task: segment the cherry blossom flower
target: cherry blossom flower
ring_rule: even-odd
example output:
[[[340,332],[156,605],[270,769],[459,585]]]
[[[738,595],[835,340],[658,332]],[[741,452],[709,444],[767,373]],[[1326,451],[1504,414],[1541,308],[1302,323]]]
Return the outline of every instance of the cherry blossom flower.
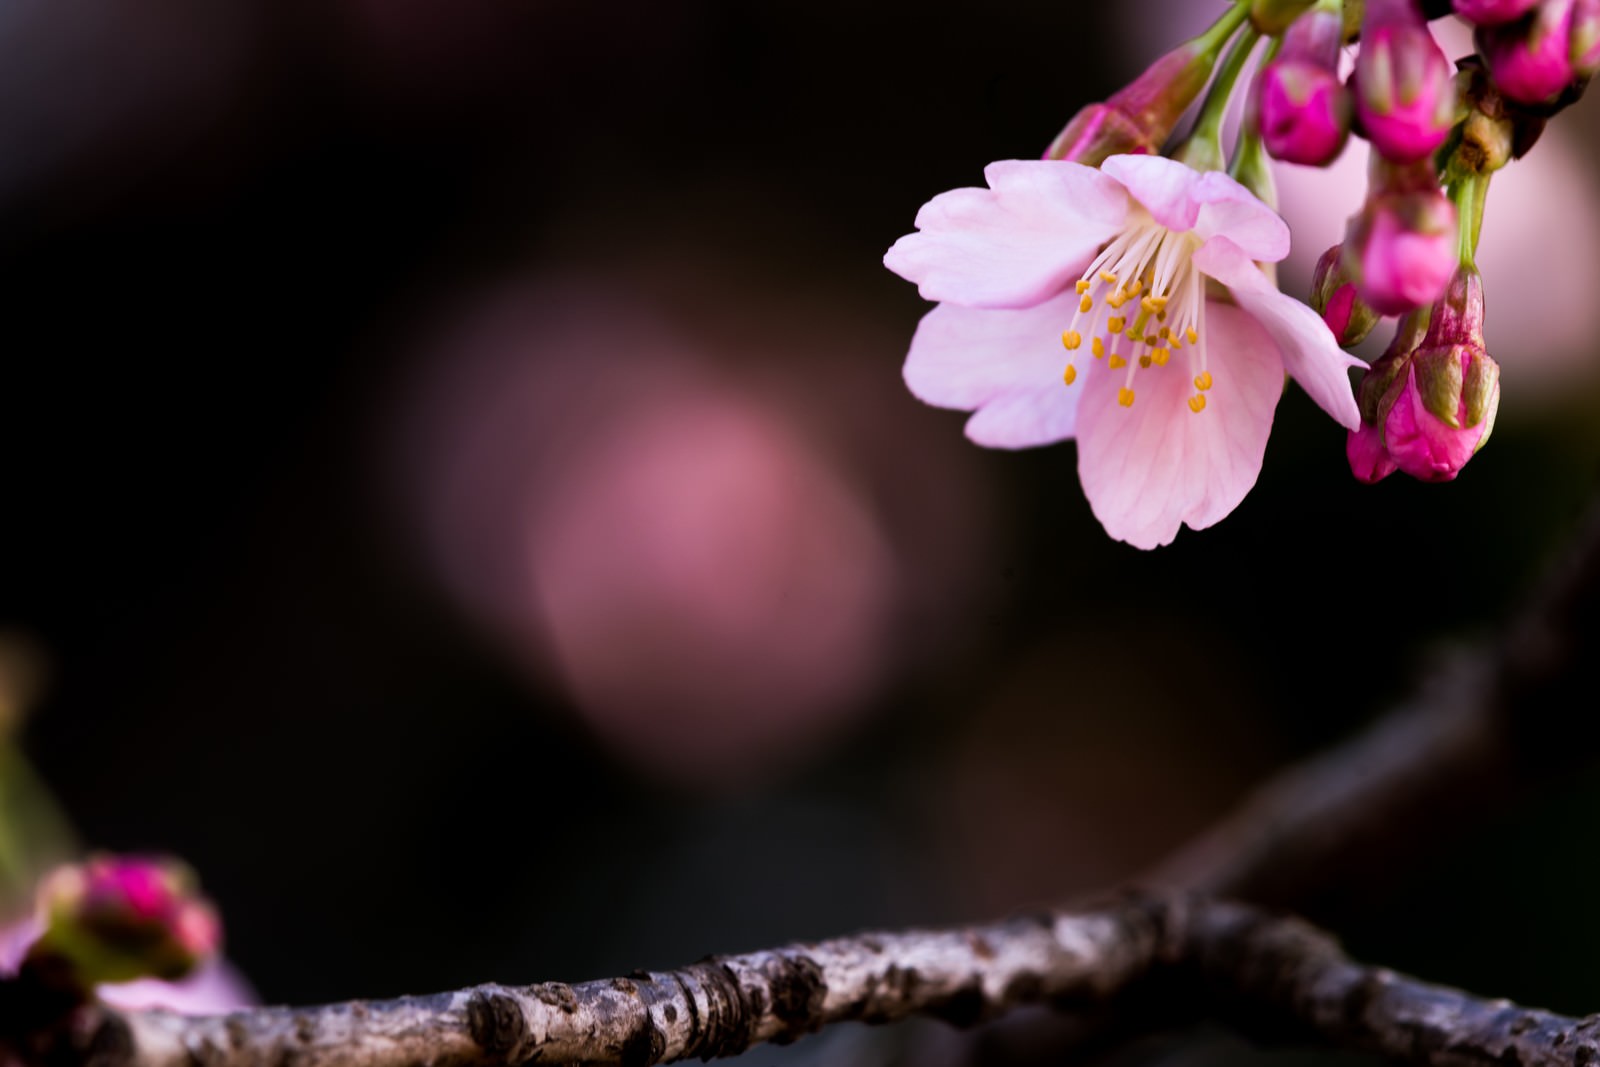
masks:
[[[886,254],[885,263],[939,304],[919,324],[904,368],[913,394],[933,405],[975,411],[966,434],[983,446],[1018,449],[1076,437],[1080,479],[1093,512],[1111,536],[1144,549],[1170,543],[1182,523],[1197,530],[1214,524],[1236,507],[1258,477],[1285,370],[1337,421],[1352,431],[1361,424],[1346,368],[1365,365],[1342,351],[1317,313],[1273,287],[1255,263],[1280,261],[1289,251],[1289,230],[1275,213],[1233,179],[1161,157],[1124,155],[1109,158],[1100,170],[1053,160],[997,162],[986,168],[987,189],[959,189],[936,196],[917,215],[918,232],[902,237]]]

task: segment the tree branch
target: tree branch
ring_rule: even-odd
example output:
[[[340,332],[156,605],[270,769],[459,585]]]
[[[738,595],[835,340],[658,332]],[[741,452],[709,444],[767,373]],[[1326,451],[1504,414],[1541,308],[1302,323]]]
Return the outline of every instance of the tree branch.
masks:
[[[761,1042],[785,1042],[841,1021],[888,1022],[918,1013],[967,1026],[1028,1002],[1137,1013],[1152,1028],[1195,1017],[1213,1017],[1260,1039],[1314,1040],[1414,1064],[1588,1067],[1600,1058],[1600,1016],[1579,1020],[1484,999],[1350,961],[1331,937],[1298,920],[1276,918],[1249,906],[1170,895],[1134,896],[1086,912],[1054,912],[978,927],[865,935],[708,960],[677,970],[573,985],[485,986],[432,996],[297,1009],[268,1008],[215,1017],[188,1017],[162,1012],[118,1013],[102,1006],[76,1029],[94,1067],[398,1067],[505,1067],[533,1063],[605,1064],[626,1067],[736,1055]],[[61,1059],[49,1050],[34,1050],[41,1062]]]
[[[1414,700],[1383,717],[1360,735],[1272,778],[1231,814],[1150,872],[1141,882],[1302,910],[1361,871],[1392,877],[1393,864],[1439,846],[1441,827],[1473,824],[1475,816],[1502,809],[1522,791],[1547,785],[1550,778],[1593,763],[1600,752],[1600,721],[1591,706],[1600,649],[1600,506],[1595,505],[1563,561],[1501,632],[1449,658]]]

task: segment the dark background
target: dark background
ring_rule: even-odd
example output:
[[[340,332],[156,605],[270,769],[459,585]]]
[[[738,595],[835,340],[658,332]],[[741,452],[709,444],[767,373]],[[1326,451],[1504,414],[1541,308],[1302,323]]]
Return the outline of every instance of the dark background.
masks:
[[[10,0],[0,14],[0,623],[38,650],[48,671],[20,742],[88,846],[184,855],[224,911],[233,959],[271,1002],[379,996],[495,980],[581,979],[864,927],[979,919],[1108,883],[1159,857],[1274,766],[1345,735],[1404,692],[1432,649],[1490,625],[1551,557],[1597,481],[1596,376],[1582,364],[1533,400],[1517,395],[1518,352],[1500,350],[1506,397],[1493,442],[1452,486],[1351,481],[1338,430],[1291,386],[1255,493],[1222,525],[1147,555],[1104,538],[1076,487],[1073,447],[989,454],[960,441],[961,416],[924,409],[898,386],[899,363],[923,304],[879,259],[935,191],[975,182],[985,161],[1036,154],[1073,111],[1177,40],[1066,4],[632,3],[381,0]],[[411,435],[460,322],[506,299],[601,332],[581,356],[586,385],[563,394],[564,359],[534,315],[527,345],[552,406],[571,394],[603,416],[609,383],[647,373],[651,352],[626,340],[665,331],[792,414],[872,519],[897,578],[877,617],[870,678],[806,713],[828,721],[795,745],[685,773],[597,729],[547,653],[508,653],[521,631],[454,592],[430,553],[425,434]],[[1600,1002],[1592,876],[1546,845],[1593,835],[1600,790],[1579,781],[1489,827],[1440,827],[1441,850],[1382,880],[1355,872],[1344,927],[1354,948],[1428,976],[1581,1014]],[[823,1060],[929,1059],[878,1039]],[[1500,876],[1465,859],[1493,840]],[[532,445],[504,462],[567,462]],[[620,308],[660,327],[615,327]]]

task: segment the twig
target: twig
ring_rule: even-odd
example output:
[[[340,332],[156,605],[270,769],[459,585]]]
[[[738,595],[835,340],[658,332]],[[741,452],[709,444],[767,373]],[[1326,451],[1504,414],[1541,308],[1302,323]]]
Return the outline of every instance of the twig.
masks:
[[[967,1026],[1025,1003],[1048,1002],[1140,1013],[1151,1029],[1189,1016],[1214,1017],[1258,1038],[1320,1041],[1337,1048],[1374,1052],[1405,1063],[1586,1067],[1600,1059],[1600,1016],[1579,1020],[1492,1001],[1352,962],[1330,937],[1298,920],[1275,918],[1248,906],[1177,895],[1133,897],[1087,912],[1045,914],[985,927],[866,935],[705,961],[679,970],[572,985],[486,986],[436,996],[296,1009],[269,1008],[201,1019],[160,1012],[100,1012],[93,1067],[402,1067],[508,1067],[536,1062],[632,1066],[734,1055],[764,1041],[785,1042],[840,1021],[886,1022],[921,1013]]]
[[[706,960],[678,970],[570,985],[551,983],[522,987],[488,985],[435,996],[297,1009],[269,1008],[214,1017],[187,1017],[164,1012],[104,1013],[98,1045],[115,1052],[98,1058],[95,1067],[391,1067],[425,1063],[437,1067],[537,1063],[645,1064],[734,1055],[762,1042],[785,1043],[837,1021],[889,1022],[920,1013],[967,1026],[1023,1003],[1050,1001],[1086,1005],[1109,1002],[1149,970],[1163,940],[1157,911],[1128,904],[1083,914],[1050,913],[964,929],[871,934]]]
[[[1379,872],[1391,878],[1394,860],[1422,855],[1439,843],[1442,827],[1471,824],[1471,816],[1501,809],[1522,788],[1547,784],[1550,776],[1592,763],[1600,752],[1600,720],[1591,709],[1600,654],[1600,508],[1597,504],[1562,564],[1500,634],[1450,658],[1415,700],[1380,719],[1361,735],[1269,780],[1232,813],[1139,881],[1304,911],[1315,898],[1349,883],[1352,872]]]

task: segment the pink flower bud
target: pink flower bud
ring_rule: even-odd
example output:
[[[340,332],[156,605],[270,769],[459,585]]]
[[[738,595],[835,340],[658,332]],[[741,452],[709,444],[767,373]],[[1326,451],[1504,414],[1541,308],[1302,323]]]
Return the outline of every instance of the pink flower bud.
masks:
[[[1480,27],[1476,34],[1476,44],[1497,86],[1506,97],[1527,104],[1545,103],[1557,97],[1576,77],[1571,55],[1574,0],[1543,0],[1532,15],[1514,23],[1495,27]]]
[[[1397,162],[1412,162],[1425,158],[1444,142],[1454,122],[1456,105],[1452,66],[1434,41],[1414,0],[1368,0],[1362,26],[1361,48],[1351,80],[1361,131],[1384,158]]]
[[[176,860],[102,856],[91,857],[85,864],[58,868],[41,883],[37,894],[43,932],[29,950],[28,959],[52,959],[67,965],[75,981],[85,987],[104,982],[120,982],[148,976],[170,980],[182,977],[218,952],[222,933],[214,909],[197,891],[192,871]]]
[[[1534,7],[1538,0],[1453,0],[1453,6],[1457,15],[1472,23],[1485,26],[1502,24],[1516,20]]]
[[[1355,281],[1359,295],[1379,314],[1396,315],[1434,300],[1443,290],[1456,266],[1456,208],[1438,187],[1431,165],[1422,161],[1410,167],[1391,166],[1374,157],[1370,171],[1368,196],[1361,212],[1351,218],[1344,244],[1342,267]]]
[[[1287,162],[1317,166],[1327,165],[1338,155],[1349,132],[1352,108],[1349,93],[1338,78],[1337,66],[1342,34],[1342,18],[1338,13],[1319,9],[1304,15],[1286,31],[1279,56],[1263,69],[1259,82],[1259,118],[1263,144],[1274,157]]]
[[[1184,113],[1209,81],[1219,46],[1215,27],[1157,59],[1144,73],[1103,102],[1081,108],[1043,154],[1045,159],[1059,159],[1096,166],[1112,155],[1152,153],[1158,151]]]
[[[1321,316],[1342,346],[1351,348],[1365,339],[1378,322],[1381,316],[1359,296],[1353,279],[1343,265],[1342,246],[1336,245],[1331,247],[1320,257],[1313,274],[1310,304]]]
[[[1375,484],[1399,468],[1384,447],[1382,430],[1376,425],[1364,423],[1360,428],[1349,432],[1347,440],[1347,458],[1353,474],[1358,480],[1368,484]]]
[[[1396,468],[1424,481],[1451,481],[1491,435],[1500,399],[1499,368],[1485,350],[1482,337],[1483,299],[1481,276],[1472,268],[1462,268],[1453,276],[1447,296],[1436,305],[1426,333],[1414,351],[1394,351],[1404,343],[1397,337],[1396,346],[1375,364],[1359,389],[1364,425],[1347,442],[1347,454],[1356,477],[1374,482]]]

